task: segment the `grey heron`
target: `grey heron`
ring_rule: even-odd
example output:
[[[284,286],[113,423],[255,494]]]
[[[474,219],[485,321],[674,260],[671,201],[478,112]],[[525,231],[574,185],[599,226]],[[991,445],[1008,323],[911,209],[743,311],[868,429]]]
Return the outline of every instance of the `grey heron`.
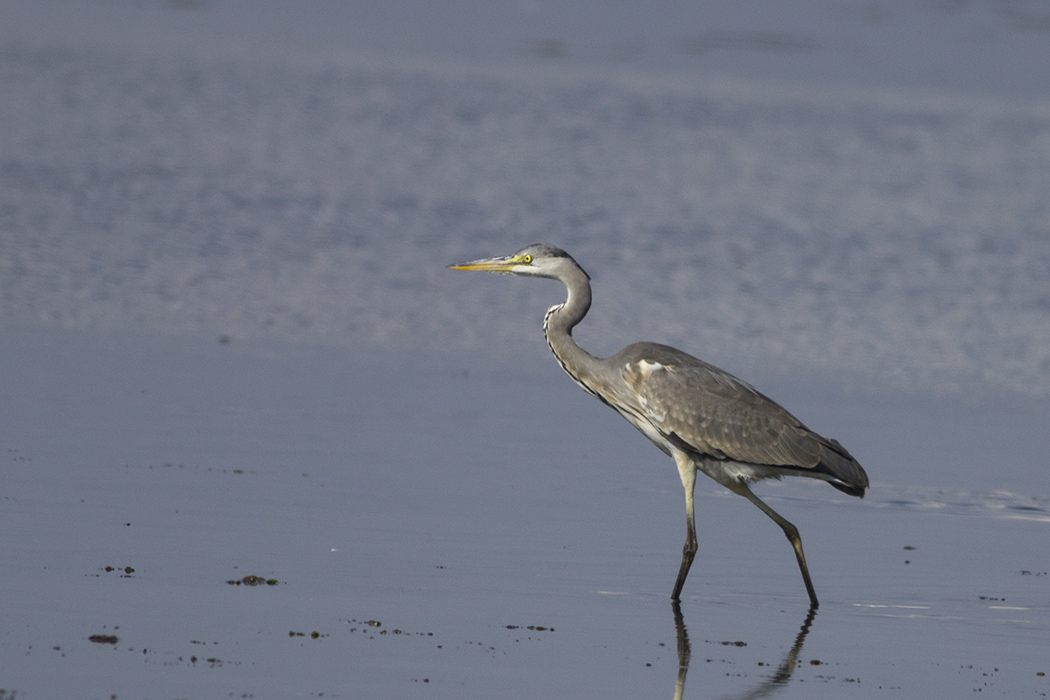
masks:
[[[813,432],[781,406],[735,376],[675,348],[650,342],[634,343],[608,358],[596,358],[581,348],[572,337],[572,329],[584,318],[591,304],[590,277],[568,253],[553,245],[535,244],[508,256],[482,259],[450,265],[449,269],[487,271],[560,280],[567,287],[567,300],[548,309],[542,325],[547,342],[562,368],[579,386],[619,413],[676,462],[686,498],[687,536],[672,599],[678,601],[697,549],[694,515],[694,487],[697,471],[750,501],[782,528],[792,546],[813,608],[819,606],[797,528],[752,493],[748,483],[762,479],[800,476],[818,479],[851,496],[862,497],[870,482],[863,468],[840,443]]]

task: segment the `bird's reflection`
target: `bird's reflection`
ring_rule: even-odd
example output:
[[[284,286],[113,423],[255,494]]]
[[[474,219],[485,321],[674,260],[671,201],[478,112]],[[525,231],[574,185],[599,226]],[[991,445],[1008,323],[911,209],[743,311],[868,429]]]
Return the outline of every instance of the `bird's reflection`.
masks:
[[[673,600],[672,605],[676,630],[677,647],[679,666],[675,689],[674,700],[682,700],[686,677],[691,657],[691,648],[679,600]]]
[[[797,660],[816,615],[817,607],[811,606],[792,645],[777,669],[772,675],[764,679],[755,686],[739,694],[727,696],[725,700],[754,700],[765,697],[782,687],[789,681],[797,665]],[[675,624],[679,665],[675,688],[674,700],[682,699],[691,657],[691,646],[679,601],[673,601],[672,606]]]

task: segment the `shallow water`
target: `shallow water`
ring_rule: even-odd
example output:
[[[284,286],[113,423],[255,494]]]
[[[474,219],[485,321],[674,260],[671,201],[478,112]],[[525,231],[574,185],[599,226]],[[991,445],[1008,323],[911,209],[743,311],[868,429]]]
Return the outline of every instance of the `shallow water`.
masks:
[[[619,419],[567,382],[552,361],[525,369],[465,370],[468,358],[434,355],[426,366],[356,358],[336,350],[249,349],[215,341],[181,342],[26,332],[7,335],[0,350],[6,371],[0,390],[0,418],[7,434],[2,517],[4,575],[2,653],[5,688],[19,697],[175,697],[226,694],[260,697],[483,697],[674,695],[680,640],[669,596],[683,535],[684,503],[673,464]],[[789,547],[778,530],[749,504],[708,482],[698,484],[700,551],[680,608],[690,650],[685,697],[810,697],[814,683],[841,696],[953,697],[978,690],[1016,698],[1047,693],[1045,642],[1050,630],[1046,541],[1050,507],[1034,494],[939,489],[884,481],[892,447],[857,446],[875,481],[867,499],[851,499],[820,484],[765,485],[758,491],[800,528],[822,605],[795,651],[809,605]],[[936,465],[951,461],[932,443],[911,459]],[[839,395],[833,409],[866,414],[865,401]],[[278,580],[274,586],[232,585],[249,574]],[[854,448],[867,427],[836,432]],[[825,426],[832,416],[812,406],[806,419]],[[92,635],[114,635],[116,644],[91,643]]]
[[[727,8],[588,4],[575,16],[542,4],[425,6],[401,3],[98,2],[7,2],[0,28],[0,562],[0,697],[594,697],[655,695],[692,697],[1045,696],[1050,618],[1050,471],[1045,469],[1050,418],[1050,177],[1045,21],[1026,3],[775,3],[751,18]],[[638,338],[672,343],[739,374],[858,456],[873,480],[863,501],[800,479],[755,489],[800,529],[822,606],[813,619],[789,545],[757,509],[708,481],[697,486],[700,551],[677,612],[668,599],[685,534],[682,489],[670,460],[563,376],[540,338],[541,311],[563,294],[553,283],[448,272],[453,261],[510,252],[537,239],[566,245],[594,277],[596,306],[577,332],[583,346],[605,355]]]
[[[84,47],[51,39],[8,41],[1,62],[0,137],[6,157],[0,176],[0,317],[8,321],[120,332],[198,333],[373,347],[518,352],[534,336],[537,313],[561,296],[556,286],[448,273],[443,267],[453,261],[512,251],[541,239],[569,248],[595,279],[595,307],[578,334],[587,346],[608,355],[635,338],[670,342],[758,383],[808,377],[874,391],[1050,394],[1050,238],[1050,112],[1045,105],[975,94],[890,93],[718,79],[582,73],[348,62],[340,55],[295,63],[279,54],[169,55],[114,43]],[[132,13],[149,33],[154,13]]]

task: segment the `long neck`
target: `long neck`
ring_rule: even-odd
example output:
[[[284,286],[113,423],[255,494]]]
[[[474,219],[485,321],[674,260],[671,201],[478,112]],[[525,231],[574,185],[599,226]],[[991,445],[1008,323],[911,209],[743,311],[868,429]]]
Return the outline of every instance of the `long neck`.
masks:
[[[588,277],[580,268],[572,268],[562,280],[568,291],[568,297],[564,303],[552,307],[547,311],[544,321],[543,330],[549,346],[564,371],[587,391],[597,395],[592,387],[594,372],[598,365],[599,360],[585,351],[576,343],[571,334],[572,329],[582,320],[588,311],[591,303],[591,291]]]

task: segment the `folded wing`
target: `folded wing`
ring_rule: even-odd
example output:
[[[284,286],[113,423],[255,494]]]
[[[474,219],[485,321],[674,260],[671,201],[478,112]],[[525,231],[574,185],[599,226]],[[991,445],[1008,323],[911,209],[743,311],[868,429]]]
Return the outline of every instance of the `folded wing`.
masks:
[[[777,403],[727,372],[673,348],[644,342],[624,350],[623,378],[632,388],[646,418],[675,446],[703,455],[758,465],[775,466],[826,479],[834,486],[851,495],[862,496],[869,482],[863,468],[838,442],[815,433]]]

